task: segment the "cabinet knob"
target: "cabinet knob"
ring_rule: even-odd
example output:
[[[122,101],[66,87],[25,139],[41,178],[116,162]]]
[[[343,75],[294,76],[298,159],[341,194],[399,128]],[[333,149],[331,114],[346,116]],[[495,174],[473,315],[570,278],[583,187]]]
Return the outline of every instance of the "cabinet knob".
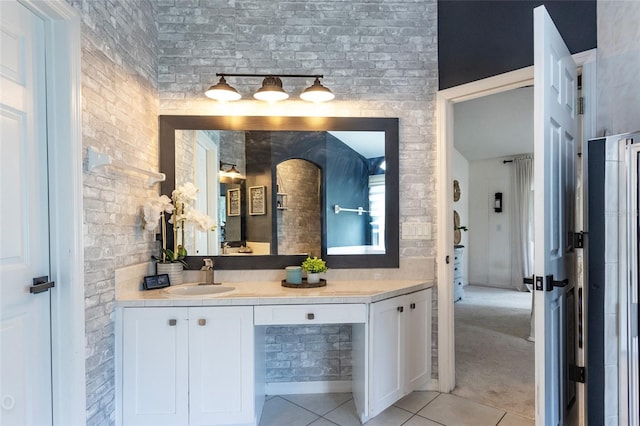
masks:
[[[404,307],[403,306],[399,306],[398,308],[397,306],[397,311],[401,313],[404,311]]]
[[[310,320],[316,319],[315,318],[315,317],[314,313],[308,313],[307,315],[307,319]]]
[[[205,326],[207,321],[205,320],[207,319],[202,318],[198,320],[198,325],[201,326]]]
[[[415,309],[416,308],[416,304],[415,303],[411,303],[410,306],[411,309]]]
[[[171,326],[176,326],[177,322],[177,320],[175,319],[169,319],[168,321],[168,325]]]

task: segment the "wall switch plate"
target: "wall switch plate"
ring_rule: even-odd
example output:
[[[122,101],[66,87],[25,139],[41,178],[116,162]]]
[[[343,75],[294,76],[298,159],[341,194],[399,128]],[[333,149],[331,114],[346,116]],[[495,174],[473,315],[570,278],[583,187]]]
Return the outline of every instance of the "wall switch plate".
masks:
[[[425,223],[404,222],[402,225],[402,239],[418,239],[427,240],[431,238],[431,234],[430,223]]]

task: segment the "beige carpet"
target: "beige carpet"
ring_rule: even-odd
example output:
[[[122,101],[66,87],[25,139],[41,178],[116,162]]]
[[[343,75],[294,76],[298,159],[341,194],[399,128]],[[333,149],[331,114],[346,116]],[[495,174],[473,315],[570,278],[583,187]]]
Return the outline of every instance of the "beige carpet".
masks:
[[[452,393],[462,397],[532,419],[534,418],[534,343],[525,340],[529,335],[531,300],[531,293],[477,286],[465,286],[465,298],[455,304],[456,376],[456,387]]]

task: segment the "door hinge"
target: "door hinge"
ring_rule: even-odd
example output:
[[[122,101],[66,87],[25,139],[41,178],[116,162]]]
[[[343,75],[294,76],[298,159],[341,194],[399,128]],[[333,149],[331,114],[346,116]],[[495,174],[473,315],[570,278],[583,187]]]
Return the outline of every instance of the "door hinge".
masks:
[[[577,100],[577,114],[579,115],[583,115],[584,113],[584,97],[578,97]]]
[[[573,247],[576,248],[584,248],[584,239],[585,233],[583,232],[578,232],[573,234]]]
[[[566,287],[569,283],[569,282],[568,278],[564,279],[565,280],[558,281],[554,280],[554,278],[552,274],[546,276],[546,291],[552,291],[554,287]]]
[[[569,370],[569,379],[574,382],[583,383],[587,382],[586,381],[586,371],[585,367],[579,367],[574,365],[570,365]]]

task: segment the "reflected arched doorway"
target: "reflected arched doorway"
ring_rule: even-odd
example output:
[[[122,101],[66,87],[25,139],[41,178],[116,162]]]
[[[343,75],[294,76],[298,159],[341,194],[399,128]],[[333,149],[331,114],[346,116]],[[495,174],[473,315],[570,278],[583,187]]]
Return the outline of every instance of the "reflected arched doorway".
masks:
[[[291,159],[279,163],[276,168],[277,182],[277,225],[278,253],[293,254],[306,254],[314,256],[321,256],[322,216],[321,200],[322,188],[322,171],[317,165],[306,160],[298,159]]]

